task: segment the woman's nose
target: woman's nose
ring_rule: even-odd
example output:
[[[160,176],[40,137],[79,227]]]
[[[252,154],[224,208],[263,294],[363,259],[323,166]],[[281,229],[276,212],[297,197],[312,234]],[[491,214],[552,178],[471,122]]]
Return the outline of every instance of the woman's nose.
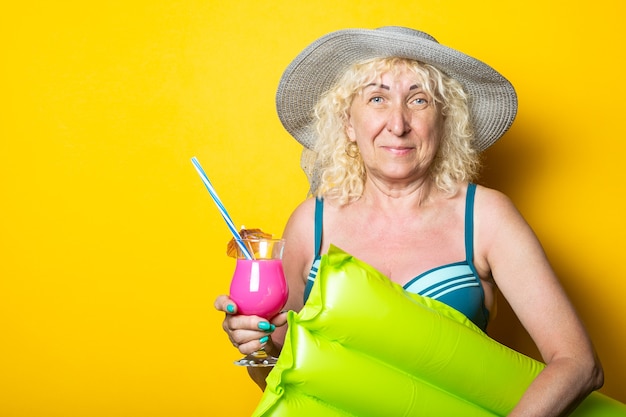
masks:
[[[400,105],[396,105],[389,109],[389,114],[387,124],[387,130],[397,136],[403,136],[411,130],[409,117],[408,110],[404,106]]]

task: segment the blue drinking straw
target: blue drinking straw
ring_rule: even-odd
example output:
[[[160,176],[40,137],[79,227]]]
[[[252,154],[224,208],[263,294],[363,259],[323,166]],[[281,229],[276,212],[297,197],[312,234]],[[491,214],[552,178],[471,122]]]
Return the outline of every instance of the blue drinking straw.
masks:
[[[244,244],[232,220],[221,201],[203,169],[195,156],[191,158],[191,160],[217,207],[234,237],[236,242],[246,259],[250,260],[254,259],[254,257],[248,248]]]

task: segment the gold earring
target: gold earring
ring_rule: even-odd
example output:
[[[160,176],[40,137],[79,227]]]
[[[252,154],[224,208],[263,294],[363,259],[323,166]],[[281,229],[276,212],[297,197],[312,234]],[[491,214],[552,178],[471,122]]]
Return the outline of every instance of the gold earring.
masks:
[[[359,155],[359,150],[358,145],[354,142],[350,141],[346,143],[345,152],[349,157],[353,158],[357,158]]]

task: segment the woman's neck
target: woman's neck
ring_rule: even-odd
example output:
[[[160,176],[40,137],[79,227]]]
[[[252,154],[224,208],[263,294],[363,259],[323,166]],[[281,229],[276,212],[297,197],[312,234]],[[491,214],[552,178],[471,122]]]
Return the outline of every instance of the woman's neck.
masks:
[[[424,178],[420,180],[408,183],[390,182],[381,181],[377,179],[368,177],[366,180],[363,193],[359,201],[368,205],[378,206],[382,209],[390,209],[402,207],[419,207],[426,204],[439,194],[439,191],[430,178]]]

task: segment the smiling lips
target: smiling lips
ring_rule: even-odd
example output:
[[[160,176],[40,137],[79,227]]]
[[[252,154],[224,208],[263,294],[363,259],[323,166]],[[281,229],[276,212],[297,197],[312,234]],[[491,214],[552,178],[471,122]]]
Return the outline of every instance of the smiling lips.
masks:
[[[395,155],[401,156],[405,155],[409,153],[415,149],[414,147],[397,146],[382,146],[381,148]]]

